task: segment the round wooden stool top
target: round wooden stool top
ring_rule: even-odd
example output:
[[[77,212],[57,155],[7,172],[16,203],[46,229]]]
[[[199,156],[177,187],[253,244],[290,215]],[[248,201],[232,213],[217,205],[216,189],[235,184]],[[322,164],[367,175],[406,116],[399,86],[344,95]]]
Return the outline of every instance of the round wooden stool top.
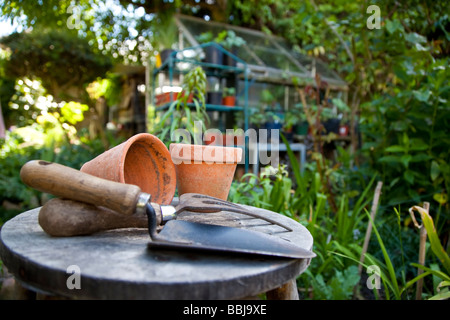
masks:
[[[215,253],[164,251],[153,251],[147,248],[147,243],[151,241],[147,229],[126,228],[106,231],[87,236],[65,237],[52,237],[45,233],[38,223],[39,207],[19,215],[3,224],[0,235],[0,254],[4,264],[8,269],[24,286],[43,293],[81,299],[237,299],[251,296],[277,288],[298,276],[308,267],[311,259],[292,259],[245,255],[235,255]],[[248,208],[291,227],[294,231],[288,232],[281,227],[268,223],[264,220],[229,212],[203,214],[185,213],[181,214],[178,219],[204,222],[241,227],[264,232],[287,239],[308,250],[312,250],[313,242],[312,236],[304,226],[289,218],[267,210],[246,206]],[[76,275],[80,278],[79,288],[74,287]]]

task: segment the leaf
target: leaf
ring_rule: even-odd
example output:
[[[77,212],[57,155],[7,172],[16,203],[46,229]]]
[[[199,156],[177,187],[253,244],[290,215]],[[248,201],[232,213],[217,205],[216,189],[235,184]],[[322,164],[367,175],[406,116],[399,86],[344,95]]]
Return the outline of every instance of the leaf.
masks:
[[[431,180],[434,182],[438,176],[439,176],[440,172],[439,164],[435,161],[433,160],[431,164],[431,170],[430,172]]]
[[[421,139],[420,139],[415,138],[410,140],[410,150],[417,151],[423,151],[428,149],[429,148],[428,144],[427,144]]]
[[[420,154],[413,155],[411,160],[409,161],[412,162],[421,162],[426,161],[432,158],[431,157],[431,156],[427,154],[423,153],[418,153]]]
[[[448,200],[448,196],[444,193],[437,193],[433,195],[433,199],[439,203],[439,204],[444,205],[446,204]]]
[[[401,179],[398,177],[394,179],[393,179],[390,184],[389,186],[392,187]]]
[[[85,104],[81,104],[77,102],[71,101],[67,103],[61,108],[61,113],[63,117],[63,119],[73,125],[84,120],[84,115],[82,114],[90,108]]]
[[[401,157],[392,155],[387,155],[389,156],[385,156],[378,159],[379,162],[401,162]]]
[[[436,289],[437,289],[438,293],[439,292],[441,288],[450,286],[450,281],[443,281],[441,282],[440,282]]]
[[[343,112],[347,111],[346,112],[350,111],[350,107],[344,102],[340,99],[338,98],[334,98],[333,100],[332,98],[332,103],[337,107],[339,111]]]
[[[428,100],[431,95],[431,91],[429,90],[417,91],[419,90],[412,90],[413,94],[416,99],[422,102],[428,102]]]
[[[394,34],[397,30],[404,31],[403,27],[400,22],[401,21],[396,20],[392,21],[393,20],[386,20],[386,24],[385,25],[387,30],[390,34]]]
[[[427,51],[427,47],[422,46],[420,43],[415,43],[415,48],[419,51]]]
[[[383,255],[388,273],[389,275],[390,285],[397,299],[400,299],[400,293],[394,267],[385,247],[385,246],[380,235],[374,222],[370,214],[367,210],[365,210],[366,214],[371,222],[372,222],[373,228]]]
[[[413,32],[409,33],[408,32],[405,36],[405,40],[409,42],[414,44],[417,43],[424,43],[424,45],[427,41],[425,37],[417,33]]]
[[[413,76],[417,75],[416,70],[415,72],[414,66],[410,61],[406,60],[404,61],[403,61],[402,65],[406,71],[406,74],[409,75],[413,75]]]
[[[414,182],[414,176],[412,171],[408,170],[404,172],[403,176],[405,180],[411,184],[415,183]]]
[[[432,296],[432,297],[428,299],[431,300],[445,300],[450,298],[450,291],[446,290],[448,291],[438,293],[437,295]]]
[[[404,152],[405,150],[405,149],[403,146],[399,145],[394,145],[392,146],[391,146],[385,149],[386,152]]]
[[[295,156],[290,147],[290,145],[284,135],[281,132],[280,137],[281,137],[283,142],[286,146],[287,152],[292,168],[293,173],[296,180],[297,185],[303,186],[304,184],[303,179],[301,174],[301,170],[297,161],[296,160]]]
[[[412,158],[412,156],[408,154],[407,155],[403,155],[401,158],[401,161],[405,167],[406,168],[408,168],[409,163]]]
[[[409,146],[410,145],[409,138],[408,134],[405,132],[403,134],[403,143],[405,146]]]
[[[406,121],[402,119],[403,120],[396,121],[392,123],[391,124],[391,129],[397,131],[401,132],[406,130],[408,127],[408,121]]]
[[[445,281],[450,281],[450,277],[444,272],[439,270],[435,270],[420,264],[416,263],[411,263],[411,266],[421,269],[426,272],[435,276]]]
[[[442,246],[438,235],[435,228],[434,223],[432,218],[426,210],[421,207],[417,206],[412,206],[409,210],[411,216],[413,217],[413,212],[414,210],[418,211],[421,216],[423,225],[425,226],[427,233],[428,240],[430,241],[431,248],[433,252],[443,265],[448,273],[450,272],[450,258]],[[444,280],[450,280],[449,278]]]

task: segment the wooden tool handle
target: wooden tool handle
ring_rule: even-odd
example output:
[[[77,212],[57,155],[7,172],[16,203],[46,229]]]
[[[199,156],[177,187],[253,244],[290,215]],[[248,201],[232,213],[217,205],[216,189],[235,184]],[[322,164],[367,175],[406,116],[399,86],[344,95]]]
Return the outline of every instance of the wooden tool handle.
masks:
[[[38,219],[39,224],[46,233],[52,236],[59,237],[65,237],[87,235],[102,231],[123,228],[148,228],[148,222],[146,214],[140,214],[126,215],[118,213],[110,209],[72,200],[64,200],[59,198],[55,198],[50,200],[40,209]]]
[[[136,208],[136,204],[141,191],[138,186],[110,181],[58,164],[39,160],[34,160],[27,163],[21,168],[20,177],[25,184],[40,191],[50,193],[58,197],[79,201],[99,206],[106,207],[123,214],[133,214]]]

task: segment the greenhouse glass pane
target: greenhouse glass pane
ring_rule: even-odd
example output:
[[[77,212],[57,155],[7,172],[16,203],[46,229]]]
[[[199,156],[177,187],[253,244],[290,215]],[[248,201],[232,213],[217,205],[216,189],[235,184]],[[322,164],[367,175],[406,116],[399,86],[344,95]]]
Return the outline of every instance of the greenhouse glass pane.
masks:
[[[237,36],[243,38],[246,44],[236,49],[233,53],[248,64],[251,69],[262,68],[266,67],[266,78],[272,78],[273,81],[284,81],[294,75],[308,81],[312,80],[312,72],[314,68],[319,75],[332,81],[335,85],[346,86],[346,83],[332,70],[330,70],[326,64],[313,58],[295,51],[284,39],[268,35],[258,31],[210,21],[205,21],[202,19],[183,16],[178,16],[179,20],[198,43],[202,43],[199,38],[207,32],[211,33],[210,41],[217,37],[223,30],[233,30]],[[190,44],[195,46],[195,43]]]

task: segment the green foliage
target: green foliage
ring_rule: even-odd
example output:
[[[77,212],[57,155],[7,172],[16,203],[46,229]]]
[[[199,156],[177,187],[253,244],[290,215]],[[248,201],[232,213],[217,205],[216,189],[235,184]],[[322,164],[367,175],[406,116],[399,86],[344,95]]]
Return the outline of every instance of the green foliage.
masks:
[[[90,108],[87,105],[78,103],[73,101],[70,101],[62,106],[61,111],[62,118],[61,119],[62,122],[67,122],[73,125],[84,120],[84,115],[82,114]]]
[[[36,29],[26,33],[14,33],[1,39],[1,43],[7,47],[12,52],[5,65],[5,72],[8,77],[13,78],[27,77],[40,79],[48,92],[58,99],[69,100],[71,96],[69,91],[76,87],[75,98],[79,98],[80,92],[87,83],[94,81],[97,77],[102,76],[112,67],[111,60],[105,56],[94,52],[91,45],[88,41],[67,30],[45,30]]]
[[[449,154],[450,140],[447,133],[447,129],[450,124],[450,116],[448,103],[450,87],[446,81],[449,76],[448,59],[440,60],[434,60],[429,55],[419,59],[412,65],[406,60],[397,67],[397,72],[401,77],[406,76],[406,72],[412,73],[414,77],[408,78],[402,87],[392,89],[394,94],[380,94],[369,104],[364,105],[365,111],[362,117],[362,129],[367,138],[362,150],[368,154],[371,168],[381,174],[387,185],[386,189],[390,195],[390,200],[389,204],[393,205],[410,201],[409,205],[425,200],[431,202],[433,194],[447,194],[450,186]],[[425,59],[429,60],[428,65],[422,65]],[[417,89],[417,82],[421,82],[420,89]]]
[[[352,265],[342,271],[342,272],[337,269],[336,268],[335,273],[332,277],[325,280],[321,274],[314,276],[310,270],[306,271],[308,275],[313,278],[312,285],[314,292],[314,298],[321,300],[347,300],[352,298],[354,286],[358,284],[360,277],[357,266]]]
[[[284,166],[280,166],[276,169],[268,165],[263,173],[262,172],[259,178],[256,174],[248,173],[242,177],[240,183],[233,183],[229,195],[230,201],[238,203],[247,204],[287,215],[292,217],[293,213],[290,207],[292,198],[291,195],[291,187],[292,181],[288,178],[288,174]]]
[[[340,190],[338,198],[338,210],[334,213],[327,201],[327,197],[322,191],[322,183],[314,163],[310,163],[301,171],[297,160],[283,136],[292,169],[291,176],[287,176],[286,167],[276,169],[268,167],[259,177],[251,173],[244,175],[241,181],[232,184],[228,200],[263,208],[281,213],[297,220],[307,227],[314,240],[314,246],[313,251],[318,255],[312,261],[305,274],[299,277],[298,282],[300,288],[312,288],[311,296],[315,299],[349,299],[353,297],[353,287],[359,282],[359,275],[354,265],[331,253],[338,248],[356,247],[361,252],[362,239],[361,235],[366,227],[364,210],[373,198],[372,191],[376,177],[372,177],[367,183],[359,172],[352,172],[350,165],[350,155],[341,148],[340,167],[328,172],[334,189]]]
[[[28,161],[38,159],[42,159],[62,164],[79,170],[83,164],[103,152],[104,148],[102,143],[99,139],[93,140],[86,139],[82,131],[77,142],[72,144],[67,141],[64,142],[57,147],[54,144],[46,146],[32,143],[29,136],[20,135],[18,130],[7,133],[7,137],[0,148],[0,225],[17,214],[29,209],[42,205],[49,195],[43,194],[23,184],[19,175],[21,167]],[[42,128],[35,127],[33,132],[39,132]],[[113,141],[113,146],[121,141]]]
[[[155,41],[158,45],[159,50],[161,51],[165,49],[172,49],[172,46],[177,42],[178,38],[178,30],[177,26],[171,16],[166,17],[161,17],[159,27],[155,31]]]
[[[62,21],[68,19],[67,10],[73,2],[69,0],[48,0],[44,2],[33,2],[21,0],[4,0],[0,5],[0,9],[4,18],[17,19],[22,23],[32,24],[33,21],[36,24],[43,24],[55,27],[64,25]],[[78,1],[80,5],[88,5],[90,1],[88,0],[81,0],[83,1]]]
[[[214,41],[222,46],[227,50],[231,50],[235,47],[239,47],[245,44],[246,42],[244,39],[236,35],[236,33],[232,30],[225,30],[221,32],[220,32],[214,40]]]
[[[449,295],[447,288],[441,292],[439,286],[446,287],[448,281],[450,281],[449,271],[450,261],[448,255],[442,247],[431,217],[423,208],[416,206],[410,208],[410,213],[415,210],[419,212],[422,218],[423,224],[427,231],[428,238],[431,244],[430,246],[434,255],[442,264],[446,272],[441,271],[437,264],[431,264],[434,268],[430,268],[413,262],[410,266],[424,270],[425,272],[407,281],[398,276],[391,256],[388,251],[375,223],[367,211],[367,216],[372,223],[377,242],[381,251],[384,261],[376,259],[373,255],[366,253],[364,263],[359,262],[360,251],[354,247],[350,249],[343,246],[337,245],[336,248],[338,252],[333,252],[335,255],[344,257],[354,261],[360,264],[366,268],[370,265],[374,265],[380,268],[379,275],[383,284],[386,299],[392,299],[399,300],[405,298],[409,289],[415,285],[418,280],[431,275],[438,280],[434,290],[437,291],[435,295],[428,298],[431,299],[448,299]]]
[[[449,76],[448,64],[449,38],[447,29],[449,16],[445,13],[447,8],[443,2],[415,1],[406,3],[398,3],[393,7],[390,2],[375,1],[371,3],[380,7],[381,15],[380,29],[369,30],[365,24],[370,15],[366,13],[368,3],[360,2],[334,1],[331,5],[310,1],[301,2],[264,0],[257,3],[233,1],[231,5],[234,13],[233,24],[248,25],[285,37],[302,53],[316,56],[326,62],[348,81],[350,87],[349,94],[350,109],[361,114],[361,122],[359,128],[363,135],[363,149],[361,155],[361,163],[369,161],[370,175],[379,174],[386,189],[384,200],[389,206],[401,203],[408,205],[425,200],[447,206],[449,173],[449,141],[447,132],[450,114],[448,104],[449,85],[447,80]]]
[[[107,73],[105,78],[97,78],[94,82],[90,83],[86,89],[91,100],[96,101],[102,97],[105,98],[108,105],[111,106],[117,105],[120,101],[122,97],[121,88],[121,75],[110,72]]]
[[[236,89],[233,87],[228,87],[224,88],[223,92],[223,96],[226,97],[231,96],[235,96],[236,94]]]
[[[205,122],[209,120],[206,110],[205,102],[206,84],[206,75],[204,71],[201,67],[195,67],[186,74],[183,80],[181,93],[177,95],[177,99],[170,105],[168,109],[156,122],[152,131],[163,141],[167,141],[166,137],[168,134],[172,141],[176,141],[181,137],[186,142],[191,143],[191,137],[194,138],[193,144],[201,144],[202,139],[196,130],[196,122],[200,122],[203,130],[205,127]],[[191,106],[187,103],[191,98],[195,107],[194,112],[191,112]],[[178,129],[185,129],[182,135]],[[176,136],[179,134],[182,136]]]
[[[427,236],[430,243],[431,249],[435,255],[443,265],[447,273],[450,274],[450,257],[442,246],[438,235],[435,228],[433,220],[429,213],[424,209],[418,206],[413,206],[410,210],[410,214],[413,214],[414,209],[419,212],[422,219],[423,226],[424,226],[427,232]]]

